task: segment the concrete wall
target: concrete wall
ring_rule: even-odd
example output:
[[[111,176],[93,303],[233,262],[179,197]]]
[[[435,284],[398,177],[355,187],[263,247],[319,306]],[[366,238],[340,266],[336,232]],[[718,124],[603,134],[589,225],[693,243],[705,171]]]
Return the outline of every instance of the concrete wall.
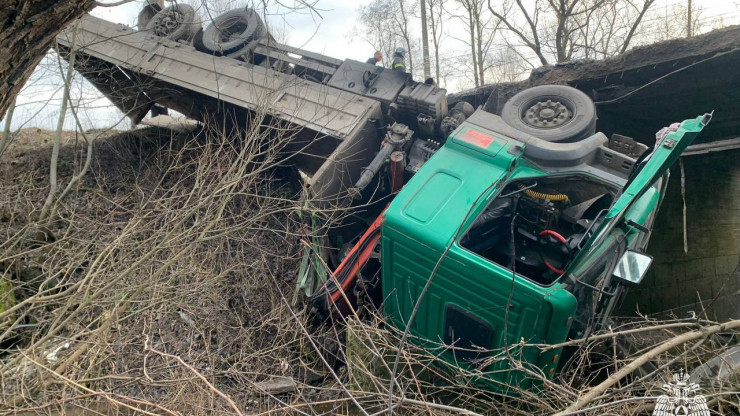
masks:
[[[705,310],[710,319],[726,320],[740,317],[740,149],[711,154],[683,157],[686,185],[688,252],[684,254],[681,185],[680,169],[678,162],[672,170],[667,194],[657,218],[648,253],[654,256],[653,266],[641,285],[631,291],[620,309],[621,314],[630,315],[638,311],[644,314],[660,314],[671,313],[684,318],[691,309],[699,313]]]

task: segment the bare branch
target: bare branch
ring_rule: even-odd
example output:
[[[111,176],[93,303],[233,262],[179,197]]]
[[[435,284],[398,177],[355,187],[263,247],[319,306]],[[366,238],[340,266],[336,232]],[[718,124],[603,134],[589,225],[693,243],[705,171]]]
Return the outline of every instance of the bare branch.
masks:
[[[98,1],[95,2],[96,7],[115,7],[119,6],[136,1],[137,0],[122,0],[112,3],[106,3]]]

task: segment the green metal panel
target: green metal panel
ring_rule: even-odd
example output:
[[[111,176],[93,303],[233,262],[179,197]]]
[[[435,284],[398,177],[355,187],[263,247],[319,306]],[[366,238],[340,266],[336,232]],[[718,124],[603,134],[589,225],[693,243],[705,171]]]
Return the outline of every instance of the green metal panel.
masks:
[[[651,190],[658,179],[665,174],[672,165],[677,161],[681,154],[693,141],[697,137],[711,117],[706,115],[683,121],[677,130],[668,134],[634,175],[624,191],[615,202],[606,215],[604,220],[597,230],[594,236],[584,245],[584,249],[578,254],[574,262],[578,261],[585,251],[590,251],[599,245],[613,229],[619,225],[625,218],[638,216],[639,207],[641,202],[646,200],[642,197],[647,195],[648,200],[655,197],[649,196]],[[660,198],[656,198],[650,207],[655,207]],[[641,223],[638,219],[637,223]]]
[[[382,285],[385,299],[384,310],[394,324],[403,331],[418,301],[418,313],[409,331],[426,345],[447,344],[466,337],[468,344],[489,350],[485,368],[475,368],[483,371],[485,380],[498,390],[505,390],[507,384],[529,389],[532,383],[521,371],[510,371],[512,355],[524,365],[537,367],[549,376],[553,374],[560,351],[555,349],[542,354],[536,348],[518,348],[519,343],[558,343],[565,340],[575,317],[577,302],[571,291],[587,291],[592,297],[582,296],[579,315],[589,319],[592,315],[593,291],[565,283],[568,275],[578,276],[591,268],[595,271],[594,278],[603,278],[612,272],[604,268],[613,263],[624,249],[621,243],[627,237],[628,246],[644,245],[636,228],[623,223],[625,218],[637,224],[650,225],[661,198],[659,188],[652,186],[703,128],[702,118],[686,121],[657,148],[609,210],[594,236],[587,241],[559,282],[547,287],[541,286],[461,247],[457,240],[508,180],[551,175],[520,157],[525,144],[464,122],[440,150],[427,162],[391,203],[382,226]],[[442,357],[455,366],[470,367],[476,364],[459,359],[447,349]],[[494,359],[505,347],[510,349],[506,359]],[[449,335],[457,326],[473,333]],[[428,290],[420,300],[422,292],[428,283]],[[432,274],[439,261],[436,273]]]
[[[626,213],[625,218],[638,224],[643,225],[660,200],[660,193],[658,189],[651,187],[638,199],[635,202]]]
[[[625,219],[632,221],[637,224],[651,228],[651,223],[658,209],[661,198],[660,191],[654,187],[651,187],[637,200],[625,214]],[[629,225],[627,235],[627,244],[630,249],[641,249],[640,243],[649,236],[636,228]]]
[[[511,169],[521,152],[513,151],[512,146],[525,147],[522,143],[464,123],[446,143],[419,171],[392,202],[386,214],[382,229],[383,287],[386,313],[398,328],[403,330],[435,266],[447,247],[452,244],[419,304],[419,310],[410,328],[413,335],[432,341],[442,341],[452,328],[449,319],[451,309],[460,311],[472,321],[491,330],[490,343],[478,347],[497,351],[524,341],[528,343],[558,343],[566,338],[576,305],[575,298],[557,284],[550,287],[540,286],[465,249],[453,242],[494,197],[501,184],[512,176],[540,176],[545,174],[522,162],[521,168]],[[487,373],[486,379],[495,386],[499,383],[528,387],[531,383],[522,372],[508,370],[511,364],[508,360],[494,360],[483,371]],[[557,349],[541,355],[537,348],[516,349],[515,355],[527,365],[537,366],[550,376],[557,362]],[[471,367],[448,351],[442,357],[456,365]]]
[[[677,131],[670,133],[654,151],[647,162],[636,175],[624,192],[611,208],[606,217],[607,220],[618,216],[620,212],[627,210],[631,204],[650,188],[653,183],[665,173],[678,159],[685,148],[689,146],[702,130],[704,126],[701,121],[702,117],[684,121]]]
[[[439,171],[433,174],[422,186],[420,190],[411,198],[405,210],[405,214],[423,224],[430,222],[437,214],[441,213],[444,206],[452,197],[462,184],[462,179],[451,172]]]

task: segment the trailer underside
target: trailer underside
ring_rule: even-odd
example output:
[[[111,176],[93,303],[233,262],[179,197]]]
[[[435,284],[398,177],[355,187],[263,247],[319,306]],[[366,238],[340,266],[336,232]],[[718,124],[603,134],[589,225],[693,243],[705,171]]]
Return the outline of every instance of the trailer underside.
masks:
[[[324,204],[340,204],[350,186],[359,178],[362,168],[368,165],[381,141],[374,121],[382,118],[380,102],[352,93],[259,66],[255,66],[227,57],[217,57],[198,52],[190,45],[155,36],[87,15],[76,30],[71,28],[57,38],[64,52],[74,48],[77,54],[75,67],[125,114],[137,123],[155,103],[174,110],[199,121],[225,123],[238,128],[257,122],[265,126],[278,125],[288,139],[284,150],[299,169],[310,177],[309,186],[313,198]]]

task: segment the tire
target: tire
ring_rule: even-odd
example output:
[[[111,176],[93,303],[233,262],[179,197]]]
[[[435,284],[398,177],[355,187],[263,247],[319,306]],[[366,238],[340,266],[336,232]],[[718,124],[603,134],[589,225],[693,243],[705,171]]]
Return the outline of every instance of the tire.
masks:
[[[195,49],[200,52],[209,53],[207,54],[212,54],[211,50],[206,49],[203,43],[203,35],[204,31],[201,27],[195,34],[193,37],[192,44]]]
[[[240,48],[234,51],[224,55],[232,58],[242,60],[249,63],[249,58],[258,41],[254,40],[247,43]]]
[[[144,5],[138,15],[137,20],[137,29],[141,31],[141,30],[145,30],[147,25],[156,14],[162,10],[159,4],[154,0],[146,0]]]
[[[251,42],[262,38],[266,33],[266,29],[262,21],[258,15],[253,9],[247,8],[243,8],[229,11],[215,18],[211,24],[205,30],[203,36],[203,45],[212,53],[227,55],[238,51]]]
[[[549,142],[576,142],[594,134],[597,118],[595,106],[591,99],[584,93],[574,88],[560,85],[545,85],[527,89],[516,94],[504,104],[501,115],[504,122],[521,131]]]
[[[197,20],[195,10],[190,6],[182,4],[178,4],[166,8],[155,15],[146,26],[146,30],[160,37],[166,37],[174,41],[183,40],[192,40],[198,30],[202,29],[200,22]]]

